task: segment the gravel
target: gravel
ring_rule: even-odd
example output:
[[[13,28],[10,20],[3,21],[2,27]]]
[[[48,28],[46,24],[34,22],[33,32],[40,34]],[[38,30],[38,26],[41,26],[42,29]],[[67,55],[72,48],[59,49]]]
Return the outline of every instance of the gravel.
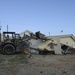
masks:
[[[75,55],[32,55],[32,58],[28,58],[26,55],[22,54],[8,55],[4,55],[0,54],[0,75],[75,75]]]

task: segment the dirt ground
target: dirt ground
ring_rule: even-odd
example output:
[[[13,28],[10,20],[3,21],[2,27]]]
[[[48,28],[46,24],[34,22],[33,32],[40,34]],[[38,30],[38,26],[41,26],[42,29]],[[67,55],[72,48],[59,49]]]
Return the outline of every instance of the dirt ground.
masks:
[[[32,55],[32,58],[27,58],[29,57],[23,54],[8,55],[4,55],[0,54],[0,75],[75,75],[75,55]]]

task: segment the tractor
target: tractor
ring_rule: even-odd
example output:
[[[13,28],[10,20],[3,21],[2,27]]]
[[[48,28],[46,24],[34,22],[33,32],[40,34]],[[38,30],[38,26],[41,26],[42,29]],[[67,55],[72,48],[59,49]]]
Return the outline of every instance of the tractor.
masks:
[[[2,54],[11,55],[15,53],[15,52],[19,52],[19,51],[27,54],[28,53],[30,52],[29,47],[28,37],[22,38],[21,38],[19,34],[17,34],[14,32],[3,32],[3,41],[0,42],[0,49]]]

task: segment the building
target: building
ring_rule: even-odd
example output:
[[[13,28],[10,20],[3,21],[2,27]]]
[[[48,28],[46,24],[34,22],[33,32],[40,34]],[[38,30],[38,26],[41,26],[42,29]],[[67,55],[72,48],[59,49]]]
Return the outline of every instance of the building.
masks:
[[[63,44],[70,46],[75,47],[75,38],[73,34],[68,34],[70,35],[63,35],[59,36],[60,38],[60,42]]]
[[[75,46],[75,38],[73,34],[67,34],[69,35],[64,35],[52,36],[48,36],[48,38],[53,38],[51,39],[58,37],[60,38],[60,43],[63,44],[70,46],[73,46],[71,47]]]
[[[57,46],[55,48],[55,54],[62,54],[61,51],[62,53],[61,44],[74,48],[75,48],[75,38],[73,34],[69,34],[67,35],[63,35],[53,36],[49,36],[47,37],[57,41]]]

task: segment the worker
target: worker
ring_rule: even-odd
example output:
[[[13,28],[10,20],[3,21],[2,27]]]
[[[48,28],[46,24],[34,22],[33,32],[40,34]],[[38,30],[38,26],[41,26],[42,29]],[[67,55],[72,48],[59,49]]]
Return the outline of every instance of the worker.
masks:
[[[10,39],[8,34],[6,38],[5,36],[5,41],[10,41],[12,39]]]

